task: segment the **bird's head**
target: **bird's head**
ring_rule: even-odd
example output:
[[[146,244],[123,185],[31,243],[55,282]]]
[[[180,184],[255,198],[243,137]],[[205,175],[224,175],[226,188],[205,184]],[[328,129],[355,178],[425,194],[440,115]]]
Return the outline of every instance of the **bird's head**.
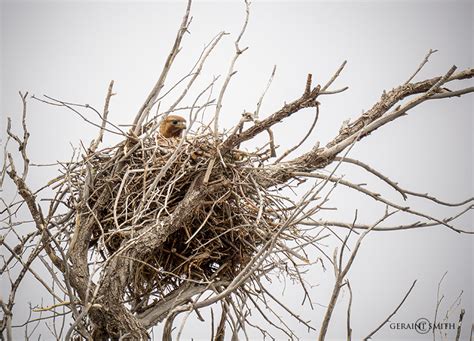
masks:
[[[183,117],[175,115],[168,115],[162,122],[160,125],[160,129],[159,129],[162,136],[166,138],[175,137],[180,137],[183,130],[186,129],[186,121]]]

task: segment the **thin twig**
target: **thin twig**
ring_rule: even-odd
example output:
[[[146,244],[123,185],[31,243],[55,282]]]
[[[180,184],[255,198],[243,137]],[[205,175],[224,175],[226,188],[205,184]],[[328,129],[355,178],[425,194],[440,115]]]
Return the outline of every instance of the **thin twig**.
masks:
[[[418,280],[415,280],[405,295],[400,303],[390,315],[377,327],[370,333],[364,338],[364,340],[368,340],[369,339],[374,335],[391,319],[398,311],[404,303],[410,294],[414,287],[417,281]]]

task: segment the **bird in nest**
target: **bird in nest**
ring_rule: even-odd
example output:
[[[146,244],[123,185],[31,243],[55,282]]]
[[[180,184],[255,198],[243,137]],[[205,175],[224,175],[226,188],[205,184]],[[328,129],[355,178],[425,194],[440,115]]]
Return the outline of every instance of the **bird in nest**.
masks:
[[[186,121],[183,117],[176,115],[168,115],[161,123],[159,129],[160,135],[166,138],[174,138],[181,137],[182,132],[186,127]]]

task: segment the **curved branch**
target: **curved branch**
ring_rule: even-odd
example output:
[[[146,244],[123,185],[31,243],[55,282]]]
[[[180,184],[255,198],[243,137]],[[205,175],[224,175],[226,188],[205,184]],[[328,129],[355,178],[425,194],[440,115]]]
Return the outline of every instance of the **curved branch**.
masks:
[[[179,29],[173,46],[169,55],[168,56],[162,71],[158,80],[147,98],[137,114],[133,122],[133,129],[132,131],[135,136],[138,136],[142,127],[143,122],[151,109],[155,101],[164,85],[165,81],[173,63],[175,58],[180,50],[180,46],[182,39],[184,35],[187,31],[191,20],[189,16],[191,7],[191,0],[188,0],[186,11]]]
[[[292,172],[302,171],[309,172],[323,168],[335,160],[338,154],[357,141],[367,136],[380,127],[404,115],[411,109],[433,97],[443,84],[456,80],[468,79],[474,77],[474,69],[470,68],[454,74],[455,67],[452,67],[445,75],[414,83],[403,85],[383,94],[381,100],[351,123],[344,124],[338,135],[329,142],[322,148],[315,147],[310,151],[292,160],[275,165],[271,165],[254,171],[262,176],[261,184],[268,187],[285,183],[293,178]],[[230,136],[224,143],[224,147],[234,145],[233,141],[248,140],[263,130],[263,126],[270,126],[289,116],[302,108],[302,104],[307,103],[303,97],[288,105],[265,120],[244,131],[241,135]],[[410,101],[397,107],[391,112],[386,112],[403,99],[416,94],[422,94]],[[474,92],[474,88],[466,88],[463,92],[468,93]],[[316,91],[312,100],[318,95]]]

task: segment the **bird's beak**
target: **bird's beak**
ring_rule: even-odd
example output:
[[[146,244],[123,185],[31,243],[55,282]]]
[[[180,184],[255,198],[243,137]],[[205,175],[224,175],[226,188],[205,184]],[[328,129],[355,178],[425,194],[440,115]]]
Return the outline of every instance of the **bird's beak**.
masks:
[[[178,128],[182,129],[183,130],[187,128],[186,123],[184,122],[180,122],[178,126]]]

